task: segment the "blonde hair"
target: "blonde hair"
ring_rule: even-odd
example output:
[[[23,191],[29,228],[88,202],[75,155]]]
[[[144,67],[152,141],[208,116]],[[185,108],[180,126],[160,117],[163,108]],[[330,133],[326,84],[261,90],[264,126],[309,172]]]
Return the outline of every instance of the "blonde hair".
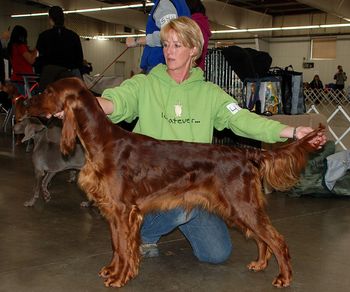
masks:
[[[200,28],[197,23],[188,17],[181,16],[175,19],[173,19],[161,28],[160,35],[161,42],[165,41],[168,35],[171,30],[175,31],[179,39],[184,46],[188,48],[196,48],[195,54],[192,57],[192,65],[195,65],[195,61],[200,57],[202,52],[204,41],[202,33]]]

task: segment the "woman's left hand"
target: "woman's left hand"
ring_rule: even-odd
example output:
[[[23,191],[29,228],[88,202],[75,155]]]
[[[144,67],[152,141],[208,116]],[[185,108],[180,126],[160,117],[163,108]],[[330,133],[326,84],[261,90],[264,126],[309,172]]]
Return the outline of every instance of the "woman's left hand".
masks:
[[[311,141],[310,139],[309,144],[318,149],[322,148],[322,146],[326,143],[327,139],[325,134],[324,131],[320,131],[322,132],[318,132],[317,136],[315,136]],[[297,140],[302,138],[311,132],[315,130],[314,129],[310,127],[298,126],[300,127],[296,127],[295,134],[293,138],[296,138]]]
[[[281,133],[280,136],[286,138],[290,138],[296,140],[302,139],[305,136],[315,130],[314,128],[302,126],[294,127],[287,126],[289,127],[284,128]],[[315,148],[320,149],[326,143],[327,139],[324,131],[321,131],[317,134],[318,135],[308,142],[312,145]]]

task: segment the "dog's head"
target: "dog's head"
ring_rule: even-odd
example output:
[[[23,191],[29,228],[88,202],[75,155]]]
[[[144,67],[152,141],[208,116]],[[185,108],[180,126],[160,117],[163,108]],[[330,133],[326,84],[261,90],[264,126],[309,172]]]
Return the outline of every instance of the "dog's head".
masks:
[[[34,138],[35,134],[41,131],[46,128],[46,126],[42,124],[40,120],[38,118],[34,117],[28,117],[30,118],[25,118],[21,121],[15,124],[13,129],[15,134],[24,134],[24,136],[21,142],[23,143],[24,142],[29,140],[30,139]]]
[[[84,99],[89,93],[89,92],[82,80],[78,78],[72,77],[58,80],[48,85],[44,92],[31,98],[27,110],[27,115],[32,116],[42,116],[49,117],[59,112],[64,111],[63,127],[61,141],[61,150],[63,154],[67,154],[75,148],[77,132],[76,134],[77,125],[74,113],[74,110],[82,105],[81,99]]]
[[[63,110],[66,110],[65,104],[73,99],[77,98],[77,97],[82,89],[86,90],[86,86],[81,79],[73,77],[61,79],[50,84],[47,87],[43,92],[38,95],[32,97],[29,101],[27,111],[28,116],[45,116],[45,117],[53,115]]]

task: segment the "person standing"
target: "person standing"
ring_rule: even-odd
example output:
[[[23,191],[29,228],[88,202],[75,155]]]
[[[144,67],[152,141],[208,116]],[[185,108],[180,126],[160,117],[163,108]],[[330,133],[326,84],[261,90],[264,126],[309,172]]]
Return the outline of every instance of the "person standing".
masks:
[[[191,17],[199,26],[202,32],[204,41],[202,52],[201,56],[196,60],[196,65],[204,71],[205,69],[205,59],[207,54],[208,46],[209,39],[211,35],[210,27],[208,18],[206,15],[206,10],[201,0],[186,0],[186,2],[189,8],[191,13]]]
[[[7,58],[7,53],[6,51],[7,43],[10,37],[10,34],[8,30],[4,32],[3,32],[1,36],[0,43],[0,85],[4,83],[5,79],[5,64],[4,59]]]
[[[162,26],[163,26],[171,20],[181,16],[190,16],[191,14],[185,0],[154,0],[154,5],[148,17],[146,28],[146,37],[136,38],[127,38],[126,43],[127,47],[135,47],[139,45],[145,45],[141,59],[140,67],[144,73],[148,73],[152,68],[159,64],[165,64],[162,46],[160,39],[160,31]]]
[[[10,35],[9,31],[5,31],[1,36],[0,43],[0,111],[6,109],[4,110],[8,110],[11,106],[11,101],[7,93],[2,89],[2,85],[4,85],[5,81],[5,71],[5,64],[4,60],[7,55],[6,49],[7,45],[6,42],[10,39]]]
[[[338,68],[338,72],[334,75],[334,80],[336,81],[335,88],[336,89],[338,89],[340,91],[344,90],[345,82],[347,80],[347,76],[343,69],[341,65],[338,65],[337,70]]]
[[[9,42],[7,48],[9,58],[12,69],[12,73],[10,79],[16,86],[20,94],[25,95],[25,91],[24,84],[23,74],[34,75],[33,65],[37,56],[37,49],[30,50],[27,44],[27,30],[23,26],[17,25],[12,30]]]
[[[83,51],[79,35],[73,31],[64,27],[64,14],[62,8],[58,6],[54,6],[49,9],[49,21],[52,28],[41,33],[38,38],[36,47],[39,53],[39,56],[37,62],[37,67],[40,74],[40,88],[44,89],[48,83],[50,83],[61,78],[75,76],[81,78],[80,69],[83,64]]]

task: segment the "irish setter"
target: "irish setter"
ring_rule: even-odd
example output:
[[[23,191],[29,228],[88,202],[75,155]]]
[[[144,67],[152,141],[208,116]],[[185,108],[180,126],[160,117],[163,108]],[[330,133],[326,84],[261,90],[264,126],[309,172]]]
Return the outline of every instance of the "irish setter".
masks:
[[[249,237],[256,240],[258,248],[258,259],[248,265],[249,270],[259,271],[265,269],[272,254],[276,257],[279,267],[279,273],[273,281],[273,286],[286,287],[290,285],[292,278],[292,272],[288,248],[283,237],[273,227],[265,210],[265,199],[263,194],[261,181],[263,176],[272,187],[278,190],[285,190],[290,188],[298,181],[298,177],[306,163],[308,153],[316,150],[308,142],[315,137],[322,127],[300,140],[270,151],[241,149],[227,146],[173,141],[161,141],[142,135],[128,132],[113,123],[106,117],[97,100],[89,91],[81,80],[74,78],[67,78],[52,83],[42,94],[31,98],[28,114],[34,116],[53,114],[64,110],[61,150],[65,155],[74,150],[77,136],[85,149],[86,162],[79,175],[79,184],[89,198],[97,205],[109,224],[112,242],[113,254],[110,264],[102,268],[99,275],[103,277],[106,286],[121,287],[138,274],[140,259],[139,247],[140,243],[140,227],[145,214],[152,211],[167,210],[180,206],[188,210],[198,206],[223,217],[229,226],[237,226]]]

